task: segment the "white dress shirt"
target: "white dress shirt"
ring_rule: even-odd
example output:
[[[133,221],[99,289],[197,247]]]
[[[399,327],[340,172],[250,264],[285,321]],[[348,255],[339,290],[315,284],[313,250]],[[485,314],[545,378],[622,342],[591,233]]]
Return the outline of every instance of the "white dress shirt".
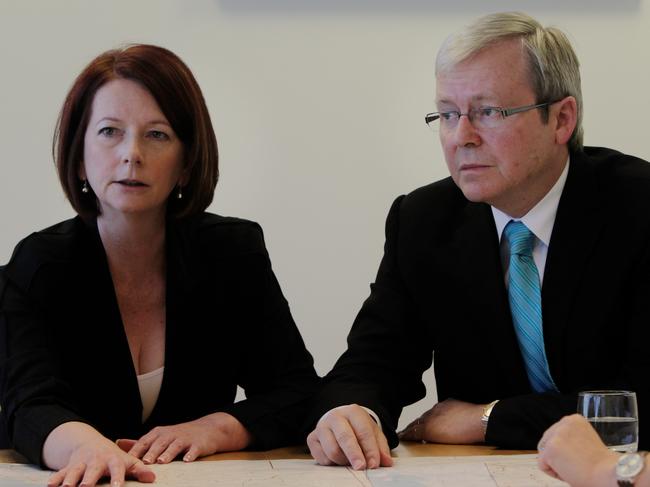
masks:
[[[510,256],[507,242],[501,238],[504,229],[510,220],[521,221],[535,236],[535,241],[533,249],[533,258],[539,273],[540,285],[542,285],[547,254],[559,202],[568,174],[569,162],[567,161],[563,171],[554,185],[546,195],[525,215],[518,219],[510,216],[495,207],[491,207],[497,230],[500,243],[500,251],[506,285],[508,287],[508,273]]]

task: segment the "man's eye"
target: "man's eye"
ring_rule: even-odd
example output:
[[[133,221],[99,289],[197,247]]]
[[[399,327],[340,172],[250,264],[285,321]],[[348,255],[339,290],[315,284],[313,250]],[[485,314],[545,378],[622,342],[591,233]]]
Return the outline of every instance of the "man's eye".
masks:
[[[491,118],[495,117],[499,114],[498,110],[492,107],[487,107],[483,108],[480,108],[478,111],[479,116],[483,118]]]
[[[451,111],[449,112],[441,112],[439,117],[443,120],[448,121],[454,120],[458,118],[457,113],[458,112]]]

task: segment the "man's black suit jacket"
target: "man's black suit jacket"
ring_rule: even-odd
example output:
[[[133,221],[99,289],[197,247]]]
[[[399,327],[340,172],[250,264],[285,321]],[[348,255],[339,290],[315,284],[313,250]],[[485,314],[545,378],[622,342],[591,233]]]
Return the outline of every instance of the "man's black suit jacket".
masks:
[[[27,237],[17,247],[5,271],[0,300],[0,396],[10,438],[15,448],[35,463],[40,463],[43,442],[51,430],[65,421],[89,422],[108,438],[137,438],[155,426],[186,422],[220,410],[236,416],[254,436],[254,447],[266,449],[303,441],[299,427],[306,411],[307,400],[319,383],[311,361],[273,272],[260,227],[253,222],[204,214],[179,222],[168,222],[166,245],[167,265],[165,371],[158,400],[147,422],[141,423],[142,406],[136,377],[103,247],[95,225],[87,225],[78,217]],[[234,404],[237,384],[244,388],[247,398]]]
[[[545,429],[562,416],[576,411],[578,391],[590,389],[626,389],[638,392],[642,445],[650,446],[650,209],[650,165],[644,161],[604,148],[586,148],[584,152],[571,154],[569,171],[558,209],[547,256],[542,292],[544,338],[550,371],[561,394],[534,394],[529,384],[511,319],[494,218],[488,204],[469,202],[449,177],[396,199],[387,218],[385,252],[369,296],[356,319],[348,338],[348,348],[328,375],[308,423],[311,428],[324,412],[338,405],[356,403],[377,411],[392,447],[397,443],[395,430],[402,407],[423,398],[426,391],[420,377],[433,361],[439,400],[453,398],[474,403],[486,403],[500,399],[492,413],[486,435],[486,442],[510,448],[534,448]]]

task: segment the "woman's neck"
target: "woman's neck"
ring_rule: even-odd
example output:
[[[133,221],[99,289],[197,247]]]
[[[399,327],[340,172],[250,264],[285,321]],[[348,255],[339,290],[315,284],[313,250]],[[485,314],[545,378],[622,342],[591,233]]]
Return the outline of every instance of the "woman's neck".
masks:
[[[165,254],[165,228],[166,224],[165,215],[148,216],[137,216],[120,214],[116,216],[106,215],[100,215],[97,219],[99,234],[106,253],[111,271],[115,275],[143,275],[141,273],[162,272],[164,268]]]

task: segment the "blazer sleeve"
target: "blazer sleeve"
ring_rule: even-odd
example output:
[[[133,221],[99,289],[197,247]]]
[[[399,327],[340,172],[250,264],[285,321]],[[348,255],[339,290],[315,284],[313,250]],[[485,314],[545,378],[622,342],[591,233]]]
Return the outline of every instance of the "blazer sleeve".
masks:
[[[432,353],[428,337],[416,313],[416,307],[399,270],[400,224],[400,211],[403,196],[395,200],[387,217],[384,253],[375,281],[371,286],[371,292],[356,318],[347,339],[348,347],[329,374],[324,379],[324,385],[316,399],[305,429],[310,431],[324,413],[337,406],[355,403],[373,410],[378,415],[391,449],[398,445],[398,439],[395,432],[400,413],[403,407],[424,397],[426,390],[421,378],[423,372],[432,365]]]
[[[42,447],[49,433],[60,424],[70,421],[86,422],[75,410],[75,405],[69,400],[74,396],[68,384],[61,379],[51,345],[50,333],[43,318],[41,305],[24,285],[25,279],[32,276],[26,276],[23,269],[17,269],[10,264],[5,271],[5,277],[0,288],[0,341],[4,342],[0,350],[0,370],[2,375],[0,397],[4,419],[6,423],[9,440],[15,449],[27,457],[31,462],[42,466]]]
[[[242,332],[238,336],[242,343],[236,346],[242,350],[238,366],[239,384],[244,390],[247,397],[224,410],[237,418],[249,431],[253,437],[252,449],[268,449],[304,442],[301,426],[311,399],[319,384],[319,379],[314,369],[312,357],[306,348],[272,268],[270,259],[265,247],[261,228],[257,224],[248,226],[247,237],[253,240],[254,252],[239,271],[242,280],[241,287],[245,289],[248,311],[241,314],[247,316]]]

